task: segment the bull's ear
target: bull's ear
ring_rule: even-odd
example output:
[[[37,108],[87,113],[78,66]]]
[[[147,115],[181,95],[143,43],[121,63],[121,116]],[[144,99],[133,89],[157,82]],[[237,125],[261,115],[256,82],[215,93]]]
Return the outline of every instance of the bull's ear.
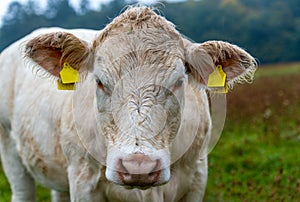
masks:
[[[252,56],[242,49],[235,45],[226,42],[220,41],[208,41],[204,43],[200,44],[190,42],[186,39],[183,39],[184,43],[185,53],[185,59],[187,67],[191,72],[191,75],[199,82],[207,86],[209,75],[215,71],[217,66],[220,65],[226,74],[226,83],[227,87],[232,88],[236,83],[251,82],[253,79],[254,73],[257,69],[257,65],[256,61]]]
[[[59,77],[59,74],[62,69],[64,63],[69,63],[74,69],[82,71],[83,69],[84,63],[86,63],[89,55],[90,54],[90,50],[86,42],[83,41],[73,35],[69,33],[61,32],[53,32],[55,33],[44,34],[36,37],[27,42],[25,49],[25,56],[31,59],[40,66],[48,72],[54,76]]]

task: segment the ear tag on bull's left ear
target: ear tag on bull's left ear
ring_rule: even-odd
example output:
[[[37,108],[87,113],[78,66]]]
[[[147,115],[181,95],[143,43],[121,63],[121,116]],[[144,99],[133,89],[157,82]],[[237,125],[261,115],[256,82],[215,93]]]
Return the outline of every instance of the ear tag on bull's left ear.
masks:
[[[80,82],[80,76],[78,71],[70,66],[70,64],[65,62],[63,65],[63,67],[60,73],[61,81],[59,79],[57,82],[57,86],[59,90],[74,90],[75,88],[75,84],[76,82]]]
[[[207,87],[212,88],[213,91],[217,93],[227,93],[228,91],[228,89],[226,85],[226,74],[223,70],[221,65],[218,65],[214,71],[209,75]]]

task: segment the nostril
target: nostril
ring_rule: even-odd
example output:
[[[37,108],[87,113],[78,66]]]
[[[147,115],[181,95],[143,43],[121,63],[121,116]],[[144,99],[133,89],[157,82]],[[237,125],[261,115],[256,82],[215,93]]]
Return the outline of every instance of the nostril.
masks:
[[[147,175],[150,177],[154,177],[155,178],[160,175],[160,171],[161,172],[159,169],[158,171],[152,172]]]
[[[152,172],[148,174],[151,178],[152,177],[155,176],[156,172]]]

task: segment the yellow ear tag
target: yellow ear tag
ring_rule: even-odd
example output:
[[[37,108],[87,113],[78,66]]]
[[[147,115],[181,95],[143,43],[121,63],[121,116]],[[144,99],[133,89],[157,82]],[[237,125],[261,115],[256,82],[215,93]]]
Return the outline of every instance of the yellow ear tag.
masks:
[[[63,67],[60,73],[61,81],[59,79],[57,82],[57,88],[60,90],[74,90],[75,88],[75,84],[76,82],[80,82],[80,76],[78,71],[70,66],[70,64],[65,62],[63,65]]]
[[[80,79],[79,72],[75,69],[70,66],[69,63],[64,62],[66,63],[63,64],[63,68],[60,73],[61,79],[63,84],[67,84],[72,83],[80,82]]]
[[[214,92],[219,93],[227,93],[228,91],[228,89],[226,85],[226,74],[223,70],[221,65],[218,65],[215,70],[215,71],[210,74],[208,79],[208,83],[207,86],[213,89]]]
[[[75,90],[75,83],[65,84],[64,84],[59,80],[57,80],[57,89],[60,90]]]

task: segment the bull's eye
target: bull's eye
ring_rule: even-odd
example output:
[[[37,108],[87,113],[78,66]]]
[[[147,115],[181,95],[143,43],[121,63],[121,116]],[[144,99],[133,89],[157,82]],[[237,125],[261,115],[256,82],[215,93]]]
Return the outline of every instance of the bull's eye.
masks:
[[[173,91],[177,90],[177,89],[181,88],[184,82],[183,79],[178,79],[174,85],[173,87]]]
[[[106,93],[106,90],[103,84],[100,80],[101,79],[96,79],[97,85],[97,87],[101,90]]]
[[[175,83],[174,87],[179,88],[183,85],[183,81],[184,80],[180,79]]]

